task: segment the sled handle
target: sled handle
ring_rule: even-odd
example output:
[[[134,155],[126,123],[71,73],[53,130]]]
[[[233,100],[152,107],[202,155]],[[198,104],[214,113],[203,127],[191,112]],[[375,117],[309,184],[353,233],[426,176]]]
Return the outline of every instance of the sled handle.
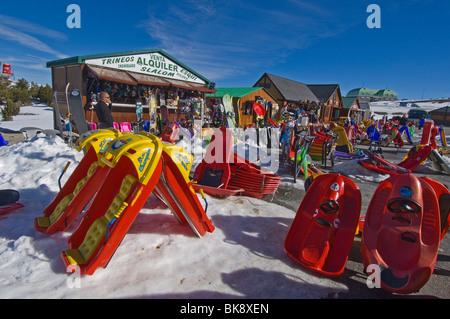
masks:
[[[59,189],[61,190],[62,188],[61,184],[61,180],[63,176],[67,170],[71,163],[72,162],[68,161],[61,173],[58,180]]]
[[[323,226],[332,228],[332,224],[328,221],[324,219],[320,218],[316,218],[315,221],[319,224]]]
[[[204,209],[205,213],[207,213],[208,205],[208,203],[205,195],[203,189],[200,189],[199,191],[201,195],[201,196],[205,202],[205,206],[206,205]]]
[[[388,210],[394,213],[420,213],[421,211],[421,205],[415,201],[411,199],[407,198],[393,198],[395,199],[390,200],[387,206]]]
[[[401,234],[401,235],[402,240],[409,241],[407,242],[415,243],[417,239],[416,240],[416,236],[413,233],[408,231],[409,232],[405,232]]]
[[[335,200],[325,200],[320,206],[321,210],[328,214],[336,213],[339,209],[340,208],[339,203]]]

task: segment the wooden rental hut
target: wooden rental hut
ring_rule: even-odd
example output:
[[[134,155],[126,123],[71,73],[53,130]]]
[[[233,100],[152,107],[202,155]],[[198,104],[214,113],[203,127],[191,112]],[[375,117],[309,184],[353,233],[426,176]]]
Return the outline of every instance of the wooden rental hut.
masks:
[[[275,99],[279,107],[277,116],[277,120],[280,120],[281,116],[280,111],[287,106],[294,109],[298,108],[307,111],[316,111],[319,107],[319,100],[310,89],[307,84],[299,82],[278,76],[272,74],[264,73],[262,77],[255,83],[254,87],[261,87],[266,89]]]
[[[147,50],[80,56],[47,62],[47,67],[51,68],[53,89],[56,94],[64,94],[68,91],[78,89],[81,93],[87,122],[96,122],[97,118],[93,108],[99,99],[99,91],[107,91],[111,95],[113,117],[116,122],[136,122],[136,108],[138,100],[142,100],[144,107],[144,120],[149,120],[148,104],[145,104],[145,98],[152,94],[156,97],[156,106],[168,105],[171,121],[176,119],[184,105],[193,101],[206,100],[206,93],[215,93],[214,84],[203,76],[160,49]],[[61,114],[65,114],[68,110],[62,97],[62,104]]]
[[[224,95],[228,94],[231,98],[236,115],[236,120],[237,126],[242,127],[256,123],[256,115],[253,109],[253,103],[258,102],[266,108],[266,116],[270,116],[271,119],[275,121],[279,107],[276,100],[265,88],[259,87],[219,87],[215,93],[207,94],[207,106],[211,108],[221,102]]]
[[[440,125],[449,125],[450,123],[450,106],[444,106],[444,107],[433,110],[429,112],[429,117],[433,120],[435,124]]]
[[[358,114],[362,111],[360,106],[358,97],[344,97],[342,98],[343,106],[340,114],[341,118],[345,118],[349,117],[354,114]]]
[[[320,119],[321,122],[337,121],[343,116],[341,112],[343,108],[343,103],[342,96],[339,84],[307,84],[310,89],[319,100],[321,104]]]

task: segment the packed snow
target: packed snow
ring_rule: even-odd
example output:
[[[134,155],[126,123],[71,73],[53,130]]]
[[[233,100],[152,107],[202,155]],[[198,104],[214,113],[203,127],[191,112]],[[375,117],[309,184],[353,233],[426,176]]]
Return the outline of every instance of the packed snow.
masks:
[[[107,267],[97,269],[93,276],[76,277],[66,270],[59,254],[67,248],[67,240],[81,219],[82,213],[67,231],[49,236],[38,232],[33,227],[34,219],[40,216],[59,191],[58,178],[67,162],[72,162],[62,179],[62,184],[68,178],[84,155],[71,148],[58,137],[39,135],[23,142],[0,148],[0,189],[16,189],[20,191],[20,201],[25,207],[0,217],[0,298],[187,298],[259,298],[263,299],[318,298],[337,296],[348,289],[344,284],[311,273],[300,267],[285,254],[283,244],[289,227],[295,215],[294,211],[269,202],[248,197],[229,197],[221,200],[207,195],[208,207],[207,213],[216,228],[214,232],[198,238],[187,225],[181,225],[162,202],[152,195],[144,206]],[[29,126],[37,126],[43,129],[53,129],[52,109],[41,104],[22,108],[20,115],[10,122],[1,122],[0,129],[16,130]],[[342,164],[339,169],[362,179],[380,181],[386,177],[366,170],[358,172],[353,164]]]
[[[332,281],[304,273],[284,253],[282,243],[295,212],[265,201],[244,197],[230,197],[226,199],[216,199],[208,196],[208,215],[217,229],[199,239],[186,224],[181,226],[166,206],[155,197],[151,196],[106,268],[97,269],[93,276],[83,276],[80,281],[80,288],[73,287],[75,282],[64,266],[59,254],[67,248],[67,239],[76,226],[77,220],[66,232],[48,236],[38,232],[33,228],[34,219],[38,217],[59,191],[58,179],[68,160],[72,163],[63,177],[62,183],[73,171],[84,155],[69,147],[61,138],[42,135],[7,147],[0,148],[0,189],[19,189],[24,208],[0,217],[0,298],[114,298],[137,297],[164,298],[186,297],[209,298],[239,298],[249,296],[256,298],[317,298],[326,297],[329,293],[343,291],[345,287]],[[18,129],[25,126],[38,126],[43,129],[52,129],[53,123],[47,121],[51,114],[44,106],[23,107],[21,112],[35,115],[19,115],[11,122],[2,122],[1,128]]]
[[[429,112],[443,107],[450,106],[450,102],[445,101],[441,101],[418,102],[410,101],[386,101],[370,102],[370,112],[374,115],[374,119],[382,119],[385,115],[390,119],[395,116],[401,116],[404,114],[408,115],[408,111],[415,107],[423,109]]]

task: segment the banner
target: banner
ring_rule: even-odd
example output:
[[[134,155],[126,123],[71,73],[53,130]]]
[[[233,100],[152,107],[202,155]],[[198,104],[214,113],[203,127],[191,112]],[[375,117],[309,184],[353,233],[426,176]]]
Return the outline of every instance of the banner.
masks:
[[[13,75],[13,73],[11,71],[11,65],[9,64],[4,63],[3,66],[3,72],[4,74]]]
[[[205,84],[207,83],[185,68],[164,56],[158,53],[148,53],[146,54],[127,55],[121,56],[100,58],[94,59],[89,59],[85,60],[86,64],[115,69],[162,77],[196,83],[199,84]]]

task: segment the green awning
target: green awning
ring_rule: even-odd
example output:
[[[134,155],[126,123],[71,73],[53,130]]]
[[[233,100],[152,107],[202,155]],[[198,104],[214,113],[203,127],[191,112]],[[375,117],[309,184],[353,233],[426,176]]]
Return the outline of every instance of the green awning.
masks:
[[[220,98],[227,94],[229,94],[231,98],[232,97],[241,98],[247,95],[263,89],[264,88],[258,87],[234,87],[230,88],[216,88],[217,92],[212,94],[207,94],[207,97],[213,98],[215,97]]]

